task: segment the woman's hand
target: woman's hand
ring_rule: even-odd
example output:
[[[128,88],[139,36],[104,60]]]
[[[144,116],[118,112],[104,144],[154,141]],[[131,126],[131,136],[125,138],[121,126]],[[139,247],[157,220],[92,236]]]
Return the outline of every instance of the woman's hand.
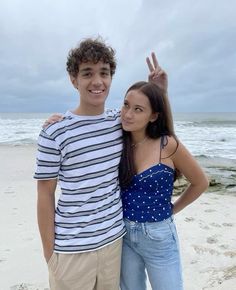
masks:
[[[150,73],[148,77],[148,81],[154,83],[160,88],[167,94],[168,86],[168,77],[166,72],[159,66],[156,56],[154,52],[152,52],[151,55],[152,60],[148,57],[147,56],[146,60]]]
[[[44,123],[42,127],[44,128],[48,126],[49,125],[62,120],[63,119],[63,115],[59,113],[55,113],[49,117]]]

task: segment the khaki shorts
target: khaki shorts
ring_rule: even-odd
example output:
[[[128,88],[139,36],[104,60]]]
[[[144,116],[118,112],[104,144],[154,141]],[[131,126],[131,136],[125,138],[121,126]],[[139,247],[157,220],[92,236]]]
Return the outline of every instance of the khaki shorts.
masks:
[[[122,243],[122,239],[119,239],[111,244],[95,251],[82,253],[71,254],[53,253],[53,254],[48,263],[50,289],[53,290],[119,290],[120,270]]]

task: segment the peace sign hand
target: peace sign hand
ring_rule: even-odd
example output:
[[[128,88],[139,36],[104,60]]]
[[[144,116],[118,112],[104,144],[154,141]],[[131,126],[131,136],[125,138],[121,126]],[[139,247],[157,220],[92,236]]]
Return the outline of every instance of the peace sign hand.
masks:
[[[152,62],[148,56],[146,59],[146,60],[150,73],[148,77],[148,81],[154,83],[166,93],[167,93],[168,85],[168,77],[165,71],[159,66],[156,56],[154,52],[151,53],[152,60]]]

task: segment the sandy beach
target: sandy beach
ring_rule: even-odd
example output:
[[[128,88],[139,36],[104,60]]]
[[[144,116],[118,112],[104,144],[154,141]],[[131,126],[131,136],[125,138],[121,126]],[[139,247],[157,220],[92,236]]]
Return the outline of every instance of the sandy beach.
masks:
[[[44,290],[48,289],[47,267],[43,258],[41,244],[36,221],[36,182],[32,178],[34,170],[36,147],[32,145],[18,146],[2,146],[0,148],[1,171],[0,178],[0,197],[1,201],[0,206],[1,215],[0,222],[1,229],[0,250],[0,290]],[[222,191],[204,193],[198,200],[175,217],[179,235],[181,248],[185,290],[217,289],[222,290],[235,290],[236,280],[236,195],[232,189],[229,194]]]

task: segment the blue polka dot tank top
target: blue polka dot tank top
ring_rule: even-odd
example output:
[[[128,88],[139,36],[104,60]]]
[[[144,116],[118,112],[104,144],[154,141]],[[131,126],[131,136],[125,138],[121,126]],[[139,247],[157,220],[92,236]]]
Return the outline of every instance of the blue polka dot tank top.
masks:
[[[152,222],[161,221],[168,218],[172,215],[172,206],[171,199],[173,190],[174,178],[174,169],[160,162],[141,173],[135,175],[132,180],[130,186],[122,190],[123,213],[123,217],[135,222]],[[161,141],[161,149],[163,145]]]

